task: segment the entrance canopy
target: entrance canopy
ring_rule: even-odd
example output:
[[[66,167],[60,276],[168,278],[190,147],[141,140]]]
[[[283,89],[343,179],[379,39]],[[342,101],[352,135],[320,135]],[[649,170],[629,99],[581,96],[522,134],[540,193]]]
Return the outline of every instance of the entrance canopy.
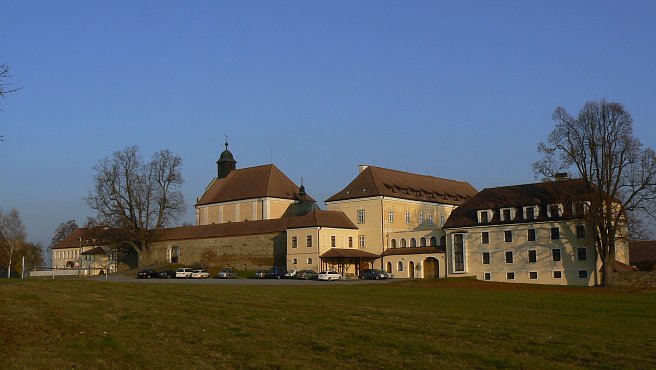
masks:
[[[344,275],[348,270],[351,264],[355,266],[355,276],[359,275],[360,267],[363,263],[371,263],[372,266],[375,260],[379,258],[379,255],[355,249],[332,248],[321,255],[320,254],[321,264],[321,269],[327,269],[329,266],[338,265],[338,272]]]

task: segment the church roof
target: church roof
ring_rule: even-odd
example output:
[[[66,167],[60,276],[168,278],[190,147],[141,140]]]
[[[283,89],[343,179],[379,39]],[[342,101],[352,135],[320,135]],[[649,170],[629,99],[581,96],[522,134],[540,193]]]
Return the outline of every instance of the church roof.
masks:
[[[233,170],[225,178],[219,179],[215,178],[198,201],[196,205],[203,205],[249,199],[267,197],[287,199],[298,199],[299,187],[293,182],[279,169],[273,164],[265,165]],[[309,195],[305,195],[307,200],[314,201]]]
[[[460,205],[473,196],[478,192],[469,183],[400,171],[378,167],[368,166],[354,180],[338,193],[330,197],[326,202],[369,197],[374,196],[384,196],[425,202]]]

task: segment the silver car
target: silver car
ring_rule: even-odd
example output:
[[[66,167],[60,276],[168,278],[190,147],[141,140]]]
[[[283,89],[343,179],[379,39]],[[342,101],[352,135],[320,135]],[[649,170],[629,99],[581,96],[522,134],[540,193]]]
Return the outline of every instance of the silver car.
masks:
[[[225,268],[221,270],[220,270],[217,277],[220,278],[230,279],[231,278],[237,278],[238,276],[238,274],[233,270],[229,268]]]
[[[340,280],[342,279],[342,275],[335,271],[323,271],[318,273],[318,280],[332,281],[333,280]]]

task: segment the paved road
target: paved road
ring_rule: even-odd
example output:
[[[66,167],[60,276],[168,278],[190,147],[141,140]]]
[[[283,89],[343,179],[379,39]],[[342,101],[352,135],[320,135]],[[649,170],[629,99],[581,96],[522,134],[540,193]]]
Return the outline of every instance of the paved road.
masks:
[[[135,277],[119,275],[110,275],[109,277],[99,276],[90,277],[91,280],[130,283],[157,284],[207,284],[230,285],[296,285],[321,286],[344,285],[373,284],[378,284],[395,281],[394,279],[374,280],[364,280],[354,279],[328,282],[326,281],[289,279],[258,279],[250,278],[228,279],[217,279],[213,278],[203,279],[138,279]]]

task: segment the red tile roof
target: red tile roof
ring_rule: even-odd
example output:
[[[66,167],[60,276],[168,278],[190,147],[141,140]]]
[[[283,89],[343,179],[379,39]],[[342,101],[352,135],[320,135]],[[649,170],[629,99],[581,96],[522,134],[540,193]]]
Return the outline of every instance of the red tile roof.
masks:
[[[355,179],[339,192],[326,200],[327,202],[376,196],[384,196],[425,202],[458,205],[463,203],[476,194],[476,190],[469,183],[439,178],[431,176],[416,174],[372,166],[367,166]]]
[[[298,199],[299,187],[293,182],[281,171],[273,164],[259,166],[234,170],[229,173],[227,177],[220,179],[214,179],[200,198],[196,205],[203,205],[240,200],[269,197],[287,199]],[[309,195],[306,195],[306,200],[314,201]]]
[[[355,249],[332,248],[319,256],[322,258],[370,258],[374,259],[379,258],[379,255]]]
[[[401,255],[425,254],[440,253],[445,253],[445,249],[437,247],[425,246],[427,247],[422,247],[390,248],[384,251],[380,256]]]
[[[96,246],[103,243],[96,238],[92,235],[94,230],[87,228],[78,228],[66,237],[59,243],[53,246],[53,249],[72,248],[80,248],[80,242],[82,246]]]
[[[347,229],[358,229],[347,216],[343,212],[339,211],[316,210],[303,216],[299,217],[297,222],[289,226],[290,229],[313,227],[327,227]]]

